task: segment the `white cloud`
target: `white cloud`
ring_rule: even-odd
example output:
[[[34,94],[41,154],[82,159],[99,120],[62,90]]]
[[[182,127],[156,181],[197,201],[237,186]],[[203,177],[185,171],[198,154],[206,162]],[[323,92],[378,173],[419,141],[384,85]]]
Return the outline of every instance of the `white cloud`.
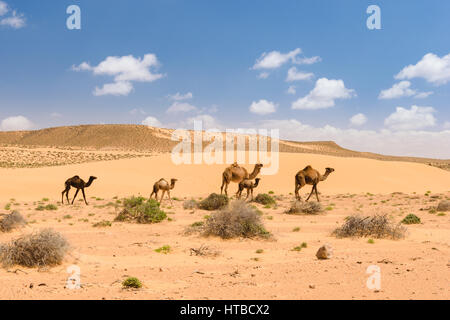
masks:
[[[11,27],[15,29],[19,29],[26,26],[26,20],[23,14],[18,13],[14,10],[13,12],[12,10],[12,15],[1,19],[0,21],[0,25],[7,26]]]
[[[160,121],[157,118],[149,116],[141,122],[143,123],[141,124],[153,127],[161,127],[162,125]]]
[[[421,129],[429,127],[435,126],[436,122],[436,119],[433,114],[435,112],[434,108],[430,107],[422,107],[413,105],[410,109],[408,109],[401,107],[397,107],[395,112],[390,115],[385,119],[384,124],[392,130],[400,131],[415,130]]]
[[[133,89],[132,82],[153,82],[163,77],[165,75],[158,73],[154,73],[150,69],[155,69],[159,67],[159,63],[155,54],[147,54],[142,58],[136,58],[131,55],[119,57],[115,56],[108,57],[96,66],[92,66],[88,63],[84,62],[77,66],[72,66],[72,71],[91,71],[95,75],[105,75],[114,76],[114,83],[104,85],[102,89],[95,88],[94,95],[128,95]]]
[[[127,81],[122,81],[113,83],[105,84],[104,84],[102,88],[99,88],[97,86],[93,92],[94,96],[114,95],[115,96],[127,96],[134,89],[131,83]]]
[[[7,118],[2,120],[1,124],[0,126],[2,131],[17,131],[28,130],[34,127],[33,123],[25,117],[20,115],[18,116],[9,117]]]
[[[62,115],[62,114],[55,112],[54,112],[50,114],[50,117],[57,119],[64,117]]]
[[[292,85],[287,89],[287,93],[290,94],[295,95],[296,93],[296,87]]]
[[[288,82],[303,80],[308,80],[315,76],[314,75],[313,73],[308,73],[300,71],[298,71],[296,67],[292,67],[288,70],[288,74],[286,80]]]
[[[139,108],[135,108],[131,110],[128,112],[132,115],[136,115],[138,114],[142,115],[145,115],[146,113],[143,109]]]
[[[434,84],[439,85],[445,84],[450,81],[450,54],[446,55],[441,58],[433,53],[427,53],[416,65],[410,65],[401,70],[395,77],[397,79],[402,79],[423,78],[427,81]]]
[[[301,141],[334,141],[343,147],[355,150],[402,156],[418,156],[436,158],[450,158],[450,130],[434,132],[428,131],[393,131],[385,129],[377,131],[373,130],[346,129],[342,129],[327,125],[320,127],[316,127],[302,123],[294,119],[288,120],[267,120],[259,122],[259,127],[269,129],[279,129],[281,138],[290,140]]]
[[[379,99],[391,99],[403,97],[409,97],[414,95],[418,92],[410,88],[411,84],[411,82],[407,81],[401,81],[401,82],[394,84],[390,89],[382,90],[380,94],[379,95]]]
[[[203,130],[212,129],[219,129],[223,130],[226,128],[218,122],[215,118],[210,115],[204,114],[202,114],[197,116],[189,118],[176,124],[176,128],[180,128],[193,129],[194,127],[194,121],[203,123],[202,124],[202,128]]]
[[[6,14],[9,10],[9,8],[6,2],[2,1],[0,1],[0,16],[2,16]]]
[[[364,114],[360,113],[359,113],[350,118],[350,121],[351,125],[356,126],[361,126],[365,124],[368,120],[366,116]]]
[[[193,98],[193,94],[190,92],[189,92],[185,94],[180,94],[178,91],[177,93],[173,95],[169,95],[169,99],[177,101],[179,101],[191,99]]]
[[[188,103],[186,103],[174,102],[167,110],[166,112],[169,114],[185,113],[186,112],[197,111],[198,109],[194,106]]]
[[[272,102],[268,101],[264,99],[262,99],[257,102],[253,102],[249,108],[250,112],[261,115],[265,115],[267,114],[274,113],[276,110],[277,105]]]
[[[450,129],[450,121],[446,121],[443,126],[444,129]]]
[[[314,64],[321,61],[321,58],[318,56],[313,56],[315,57],[305,58],[296,58],[294,61],[295,64],[304,64],[309,65]]]
[[[301,53],[301,48],[296,48],[296,49],[285,54],[281,53],[278,51],[272,51],[268,53],[264,52],[256,62],[252,69],[274,69],[278,68],[289,61],[294,62],[297,55]]]
[[[266,79],[268,78],[270,74],[267,72],[261,72],[258,76],[259,79]]]
[[[421,92],[414,96],[414,98],[418,99],[422,99],[426,98],[431,95],[435,93],[431,91],[428,92]]]
[[[292,109],[314,110],[319,109],[329,108],[335,106],[335,99],[348,99],[356,95],[353,89],[347,89],[344,84],[343,80],[330,80],[326,78],[322,78],[317,80],[315,87],[308,95],[293,102],[292,105]]]

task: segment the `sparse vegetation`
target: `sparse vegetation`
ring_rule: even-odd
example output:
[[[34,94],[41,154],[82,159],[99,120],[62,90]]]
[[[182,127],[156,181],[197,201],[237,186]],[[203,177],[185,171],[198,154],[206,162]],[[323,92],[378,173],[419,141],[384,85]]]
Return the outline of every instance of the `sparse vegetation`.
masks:
[[[276,202],[274,198],[268,194],[258,194],[254,200],[256,202],[263,205],[270,206],[276,204]]]
[[[170,251],[171,253],[171,247],[169,245],[165,245],[157,249],[155,249],[155,252],[159,253],[168,254]]]
[[[198,202],[194,199],[190,199],[192,200],[188,200],[184,201],[183,206],[184,209],[186,210],[190,209],[190,210],[198,208]]]
[[[19,212],[15,211],[11,213],[3,216],[0,221],[0,231],[3,232],[8,232],[16,228],[18,228],[25,225],[26,223],[25,219],[23,217]]]
[[[142,284],[141,282],[138,278],[134,277],[129,277],[122,282],[122,287],[126,289],[137,289],[142,288]]]
[[[201,201],[198,205],[199,209],[207,210],[211,211],[220,209],[228,205],[229,200],[227,196],[225,195],[221,195],[214,193],[212,193],[205,199]]]
[[[109,221],[104,220],[93,224],[92,226],[95,227],[111,227],[112,225],[113,224]]]
[[[417,216],[413,214],[408,214],[401,222],[404,224],[420,224],[421,222],[420,218]]]
[[[285,212],[288,214],[317,214],[323,211],[323,209],[322,205],[318,202],[302,202],[297,200],[293,202],[292,201],[291,207]]]
[[[239,237],[251,238],[252,237],[261,237],[266,238],[270,236],[270,234],[262,224],[260,216],[256,210],[242,201],[238,200],[233,202],[226,208],[212,214],[209,219],[206,220],[204,231],[204,235],[209,236],[218,236],[224,239]]]
[[[363,217],[357,215],[346,217],[346,222],[340,227],[333,231],[333,235],[339,238],[350,237],[363,237],[372,236],[375,238],[382,238],[399,239],[404,237],[407,229],[399,224],[395,224],[390,221],[386,215],[379,215]]]
[[[42,231],[24,236],[12,241],[9,243],[0,245],[0,261],[4,267],[10,267],[16,265],[27,267],[36,267],[53,266],[61,264],[65,255],[69,249],[69,245],[66,239],[60,234],[50,229],[44,229]]]
[[[58,209],[59,208],[55,205],[53,204],[50,204],[46,205],[40,205],[34,209],[37,211],[45,211],[45,210],[49,211],[53,211]]]
[[[123,199],[123,210],[119,213],[115,219],[115,221],[135,221],[143,224],[156,223],[160,222],[167,218],[166,213],[160,209],[160,204],[156,200],[152,199],[147,200],[142,197],[136,197],[132,196],[134,197]]]

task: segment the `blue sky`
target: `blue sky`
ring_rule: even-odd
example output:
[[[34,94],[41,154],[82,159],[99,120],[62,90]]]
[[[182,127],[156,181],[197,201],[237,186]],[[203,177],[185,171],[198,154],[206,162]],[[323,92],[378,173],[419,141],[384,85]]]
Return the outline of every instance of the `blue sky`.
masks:
[[[345,147],[361,150],[393,154],[450,158],[450,18],[450,3],[444,0],[426,1],[325,1],[236,1],[178,1],[174,0],[148,1],[65,1],[1,0],[0,5],[0,117],[2,130],[33,129],[64,125],[107,123],[142,123],[174,128],[191,126],[193,119],[203,119],[205,127],[230,128],[250,127],[259,128],[279,128],[282,137],[293,140],[334,140]],[[66,8],[74,3],[81,8],[81,30],[68,30],[66,26]],[[366,25],[368,5],[377,4],[381,10],[381,30],[369,30]]]

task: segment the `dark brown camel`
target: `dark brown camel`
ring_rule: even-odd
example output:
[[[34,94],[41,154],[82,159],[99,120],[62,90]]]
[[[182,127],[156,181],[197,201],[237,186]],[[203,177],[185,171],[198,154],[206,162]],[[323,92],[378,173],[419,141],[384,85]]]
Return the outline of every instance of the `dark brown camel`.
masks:
[[[70,203],[68,195],[70,188],[73,187],[77,189],[77,190],[72,201],[72,205],[73,204],[78,193],[81,188],[84,199],[86,205],[88,205],[86,198],[84,189],[90,186],[95,179],[97,179],[97,177],[91,176],[90,177],[87,183],[78,176],[74,176],[66,181],[65,184],[65,188],[63,192],[62,193],[62,204],[64,204],[64,194],[66,194],[67,201],[70,205]]]
[[[335,171],[333,168],[326,168],[324,175],[321,175],[319,172],[308,165],[307,167],[297,173],[295,177],[295,193],[296,199],[301,200],[299,193],[300,188],[301,188],[307,184],[313,185],[313,187],[310,194],[306,200],[307,202],[310,198],[314,191],[318,202],[320,202],[317,189],[317,184],[321,181],[326,180],[329,174]]]

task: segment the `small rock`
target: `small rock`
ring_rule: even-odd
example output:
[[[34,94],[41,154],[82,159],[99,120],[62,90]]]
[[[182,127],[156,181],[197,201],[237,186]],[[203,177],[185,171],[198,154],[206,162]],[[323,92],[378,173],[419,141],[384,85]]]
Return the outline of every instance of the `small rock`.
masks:
[[[319,259],[330,259],[333,255],[333,251],[332,247],[328,244],[326,244],[320,248],[319,249],[316,254],[316,257]]]
[[[315,289],[315,285],[309,285],[310,290],[311,289]]]
[[[31,290],[34,286],[34,284],[32,283],[30,283],[29,287]]]

